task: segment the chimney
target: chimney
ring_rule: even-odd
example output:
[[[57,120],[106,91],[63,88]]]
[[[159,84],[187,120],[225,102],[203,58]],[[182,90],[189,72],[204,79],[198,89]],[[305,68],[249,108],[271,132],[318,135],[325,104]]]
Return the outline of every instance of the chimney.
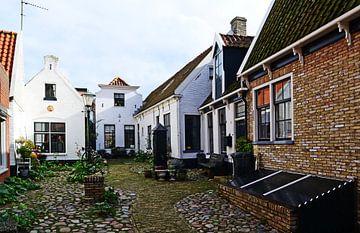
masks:
[[[231,31],[232,31],[234,35],[242,36],[246,36],[246,23],[247,19],[246,18],[237,16],[230,22],[231,26]]]
[[[57,57],[53,55],[47,55],[45,56],[44,57],[44,65],[46,70],[55,70],[57,66],[58,60],[59,60],[58,57]]]

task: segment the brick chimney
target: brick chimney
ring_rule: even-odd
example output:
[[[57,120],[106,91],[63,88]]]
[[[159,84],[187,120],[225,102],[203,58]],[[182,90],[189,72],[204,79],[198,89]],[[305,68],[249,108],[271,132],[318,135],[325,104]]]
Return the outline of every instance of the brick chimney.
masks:
[[[244,36],[248,35],[246,33],[246,23],[247,19],[246,18],[237,16],[230,22],[231,26],[231,31],[232,31],[234,35]]]
[[[44,65],[46,70],[55,70],[57,66],[58,60],[59,60],[58,57],[57,57],[53,55],[47,55],[45,56],[44,57]]]

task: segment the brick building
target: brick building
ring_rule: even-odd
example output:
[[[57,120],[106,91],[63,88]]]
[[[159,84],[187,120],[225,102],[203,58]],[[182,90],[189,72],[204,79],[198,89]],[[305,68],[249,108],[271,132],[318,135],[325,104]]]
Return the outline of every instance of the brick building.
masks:
[[[16,39],[17,34],[13,32],[9,32],[0,30],[0,182],[3,182],[5,178],[10,175],[10,168],[9,141],[9,115],[8,111],[9,107],[9,99],[10,83],[11,79],[14,56],[15,49]]]
[[[238,72],[239,87],[247,87],[247,91],[244,95],[247,105],[247,126],[248,138],[252,140],[258,168],[265,168],[325,177],[335,180],[355,180],[357,193],[357,218],[360,223],[360,187],[358,181],[360,177],[360,33],[360,0],[334,1],[305,1],[275,0],[270,8],[259,32]],[[270,222],[284,232],[290,232],[297,228],[278,227],[274,215],[270,215]],[[235,192],[223,187],[223,192],[235,199]],[[271,209],[271,205],[267,204],[259,208],[267,208]],[[241,205],[241,198],[234,201]],[[273,203],[273,209],[279,208]]]

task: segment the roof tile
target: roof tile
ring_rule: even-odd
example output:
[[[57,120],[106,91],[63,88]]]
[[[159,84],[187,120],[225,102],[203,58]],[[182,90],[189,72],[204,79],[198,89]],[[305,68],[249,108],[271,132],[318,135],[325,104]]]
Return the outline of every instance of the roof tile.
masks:
[[[11,78],[13,64],[15,51],[16,38],[17,34],[15,32],[11,32],[2,30],[0,30],[0,61],[8,75]]]
[[[115,77],[109,84],[109,85],[118,86],[129,86],[123,79],[119,77]]]
[[[230,35],[227,34],[220,34],[221,37],[226,47],[232,47],[247,48],[249,47],[252,41],[253,37],[249,36]]]
[[[244,67],[244,71],[250,68],[270,56],[283,49],[314,31],[350,10],[360,5],[360,0],[303,0],[299,1],[289,0],[275,0],[272,8],[264,24],[248,59]]]

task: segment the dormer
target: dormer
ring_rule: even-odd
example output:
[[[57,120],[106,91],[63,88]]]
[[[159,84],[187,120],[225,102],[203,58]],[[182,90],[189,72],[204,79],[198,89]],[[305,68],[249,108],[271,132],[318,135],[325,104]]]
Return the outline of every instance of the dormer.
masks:
[[[45,70],[56,70],[59,58],[53,55],[47,55],[45,56],[44,57],[44,66]]]

